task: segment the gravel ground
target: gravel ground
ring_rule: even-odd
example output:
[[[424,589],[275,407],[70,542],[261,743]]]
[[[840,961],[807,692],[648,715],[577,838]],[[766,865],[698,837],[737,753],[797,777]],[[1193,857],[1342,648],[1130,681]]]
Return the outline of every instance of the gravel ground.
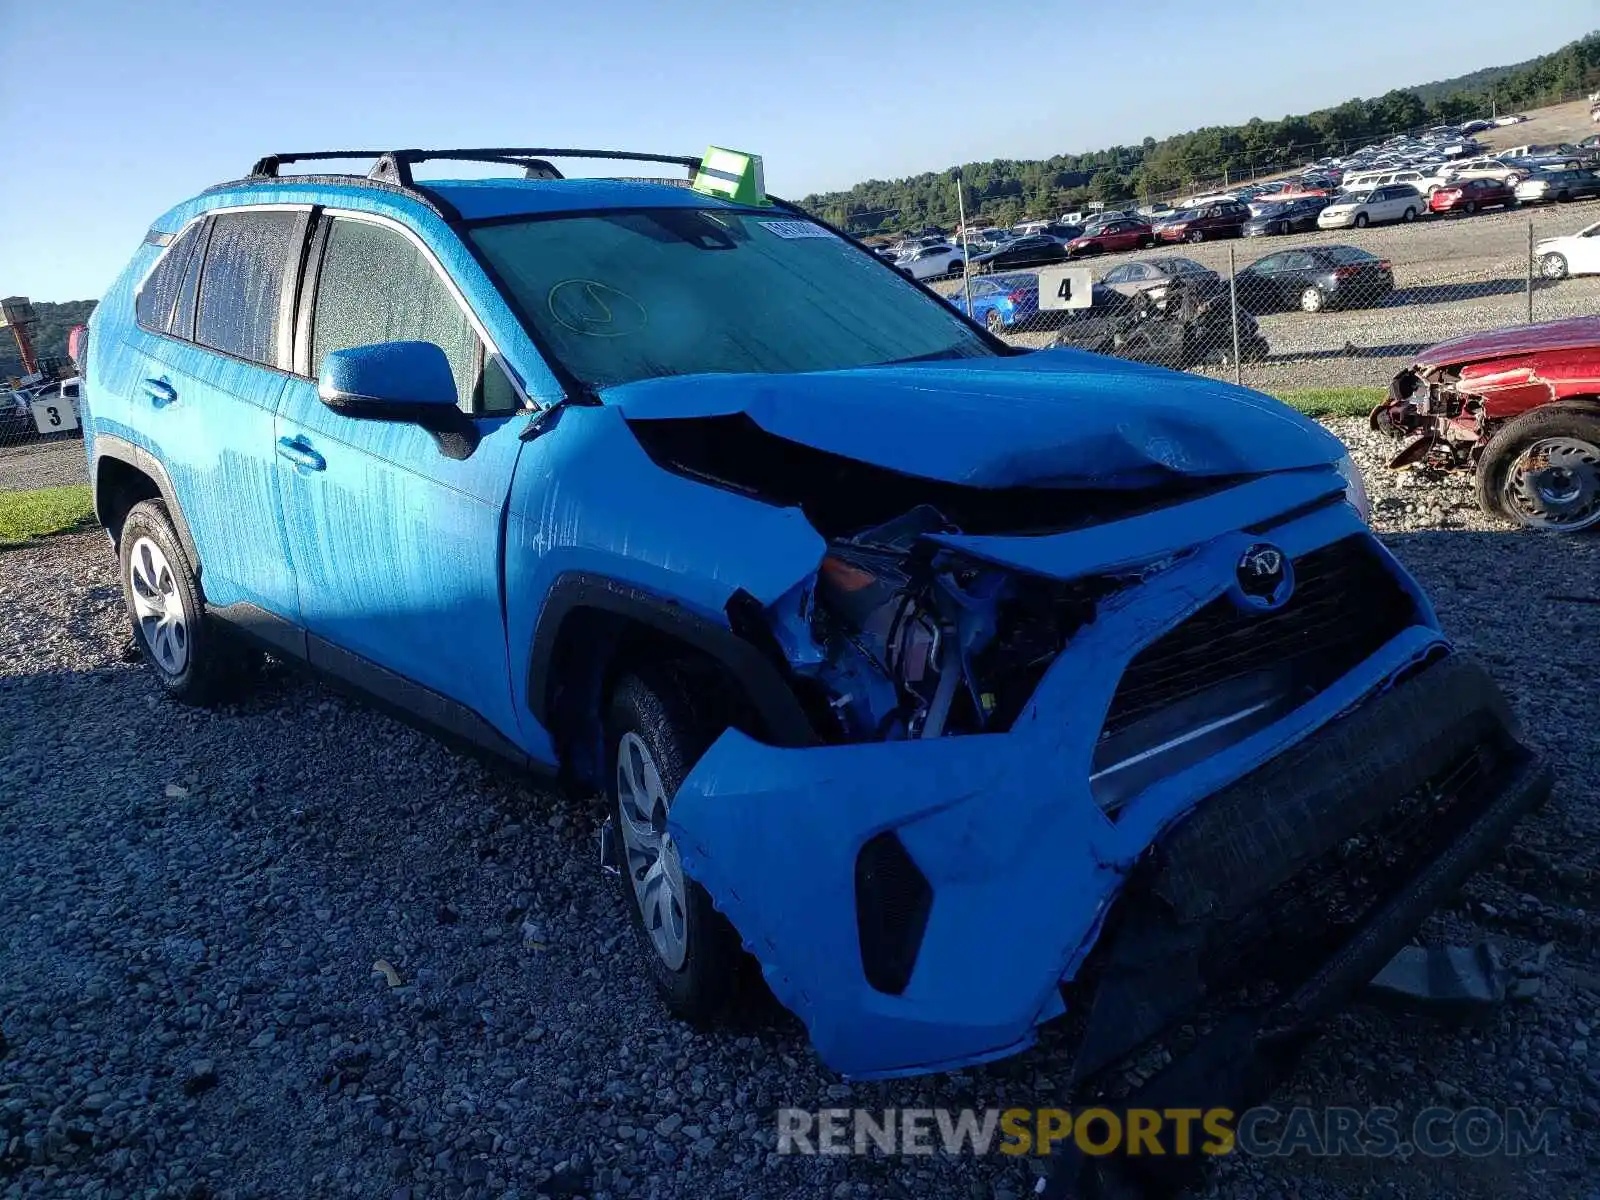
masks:
[[[1123,260],[1175,254],[1194,259],[1227,278],[1231,253],[1239,270],[1268,254],[1303,246],[1345,244],[1357,246],[1392,262],[1397,291],[1383,307],[1313,314],[1296,312],[1265,314],[1257,319],[1271,351],[1268,362],[1246,365],[1244,383],[1259,388],[1385,385],[1421,347],[1465,333],[1523,323],[1529,319],[1526,285],[1530,222],[1536,239],[1574,232],[1600,219],[1600,201],[1454,216],[1428,217],[1414,224],[1243,239],[1111,255],[1085,261],[1098,278]],[[1581,277],[1558,281],[1535,280],[1532,315],[1537,322],[1600,312],[1600,277]],[[1048,344],[1052,334],[1025,331],[1006,335],[1015,344],[1038,347]],[[961,282],[943,279],[935,285],[942,292],[955,293]]]
[[[16,445],[0,446],[0,491],[27,490],[86,482],[87,463],[83,441],[76,437],[56,437],[48,439],[33,439]]]
[[[1059,1104],[1050,1048],[964,1074],[880,1084],[843,1085],[818,1065],[797,1025],[780,1013],[755,1013],[745,1025],[697,1032],[668,1020],[644,982],[616,888],[596,870],[592,807],[540,794],[291,673],[272,670],[247,704],[210,713],[171,705],[131,656],[111,559],[102,535],[69,535],[0,556],[0,702],[7,742],[0,783],[0,1196],[285,1196],[898,1197],[907,1200],[1021,1200],[1039,1168],[1032,1160],[780,1158],[773,1153],[775,1107]],[[1310,1103],[1391,1103],[1410,1115],[1429,1104],[1560,1107],[1560,1145],[1549,1160],[1229,1160],[1210,1187],[1216,1197],[1495,1196],[1592,1197],[1600,1159],[1599,953],[1591,910],[1600,907],[1600,813],[1593,731],[1600,726],[1600,694],[1567,653],[1600,634],[1600,539],[1554,541],[1497,529],[1478,516],[1463,485],[1376,474],[1380,446],[1358,422],[1335,422],[1371,475],[1378,525],[1432,593],[1448,628],[1495,669],[1562,781],[1550,806],[1523,824],[1503,863],[1479,875],[1426,932],[1441,939],[1495,938],[1539,980],[1539,994],[1470,1029],[1360,1011],[1340,1018],[1283,1091]]]

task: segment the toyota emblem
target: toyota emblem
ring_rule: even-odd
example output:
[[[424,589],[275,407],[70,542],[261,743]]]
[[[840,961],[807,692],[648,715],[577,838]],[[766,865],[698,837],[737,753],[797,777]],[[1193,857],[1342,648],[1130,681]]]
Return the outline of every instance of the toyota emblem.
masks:
[[[1239,558],[1235,573],[1238,594],[1247,607],[1270,610],[1282,607],[1292,595],[1294,585],[1291,561],[1281,549],[1268,543],[1258,543],[1248,547]]]

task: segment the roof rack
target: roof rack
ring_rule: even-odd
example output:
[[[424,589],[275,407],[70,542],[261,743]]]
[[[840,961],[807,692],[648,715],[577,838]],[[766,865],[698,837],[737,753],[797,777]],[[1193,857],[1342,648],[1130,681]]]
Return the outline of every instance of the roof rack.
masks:
[[[298,162],[349,159],[374,159],[366,178],[407,188],[415,186],[411,167],[419,163],[440,160],[488,163],[523,167],[526,179],[564,179],[563,174],[547,160],[551,158],[571,158],[660,163],[684,167],[691,177],[701,168],[701,158],[608,150],[561,148],[467,148],[446,150],[316,151],[268,155],[258,160],[250,172],[251,178],[277,178],[282,165]]]

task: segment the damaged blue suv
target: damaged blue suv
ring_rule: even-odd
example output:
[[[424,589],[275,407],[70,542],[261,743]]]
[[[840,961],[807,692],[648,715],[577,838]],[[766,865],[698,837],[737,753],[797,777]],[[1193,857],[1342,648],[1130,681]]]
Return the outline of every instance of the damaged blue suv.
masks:
[[[1221,1013],[1215,1033],[1150,1086],[1177,1096],[1314,1026],[1373,974],[1551,787],[1486,674],[1452,649],[1424,595],[1367,528],[1361,479],[1337,439],[1266,396],[1211,380],[1071,350],[1017,352],[830,227],[762,194],[757,160],[724,152],[664,161],[687,179],[563,178],[551,157],[641,158],[614,152],[499,149],[380,153],[368,174],[282,174],[288,163],[351,155],[279,155],[163,214],[92,318],[86,434],[97,512],[116,549],[136,642],[173,697],[200,703],[247,684],[261,652],[305,665],[463,743],[607,797],[606,856],[621,878],[649,969],[673,1010],[698,1019],[726,1005],[749,957],[840,1073],[872,1077],[950,1068],[1015,1053],[1061,1018],[1080,1083],[1173,1029]],[[503,164],[518,177],[419,181],[413,169],[436,159]]]

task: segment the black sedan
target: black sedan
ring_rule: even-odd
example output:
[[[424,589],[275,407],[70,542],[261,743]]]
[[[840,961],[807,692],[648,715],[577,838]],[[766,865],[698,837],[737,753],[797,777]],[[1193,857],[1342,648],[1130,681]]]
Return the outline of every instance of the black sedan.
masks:
[[[1350,245],[1331,245],[1288,250],[1266,256],[1240,271],[1235,279],[1240,305],[1252,312],[1266,312],[1297,308],[1312,313],[1338,308],[1380,306],[1395,289],[1390,262]]]
[[[1252,205],[1252,218],[1243,226],[1242,235],[1247,237],[1296,232],[1317,229],[1317,216],[1329,204],[1330,197],[1304,197],[1285,201],[1267,201]]]
[[[1049,236],[1031,236],[1015,239],[999,249],[971,257],[971,267],[980,272],[987,272],[1033,266],[1049,265],[1065,261],[1068,256],[1062,243]]]

